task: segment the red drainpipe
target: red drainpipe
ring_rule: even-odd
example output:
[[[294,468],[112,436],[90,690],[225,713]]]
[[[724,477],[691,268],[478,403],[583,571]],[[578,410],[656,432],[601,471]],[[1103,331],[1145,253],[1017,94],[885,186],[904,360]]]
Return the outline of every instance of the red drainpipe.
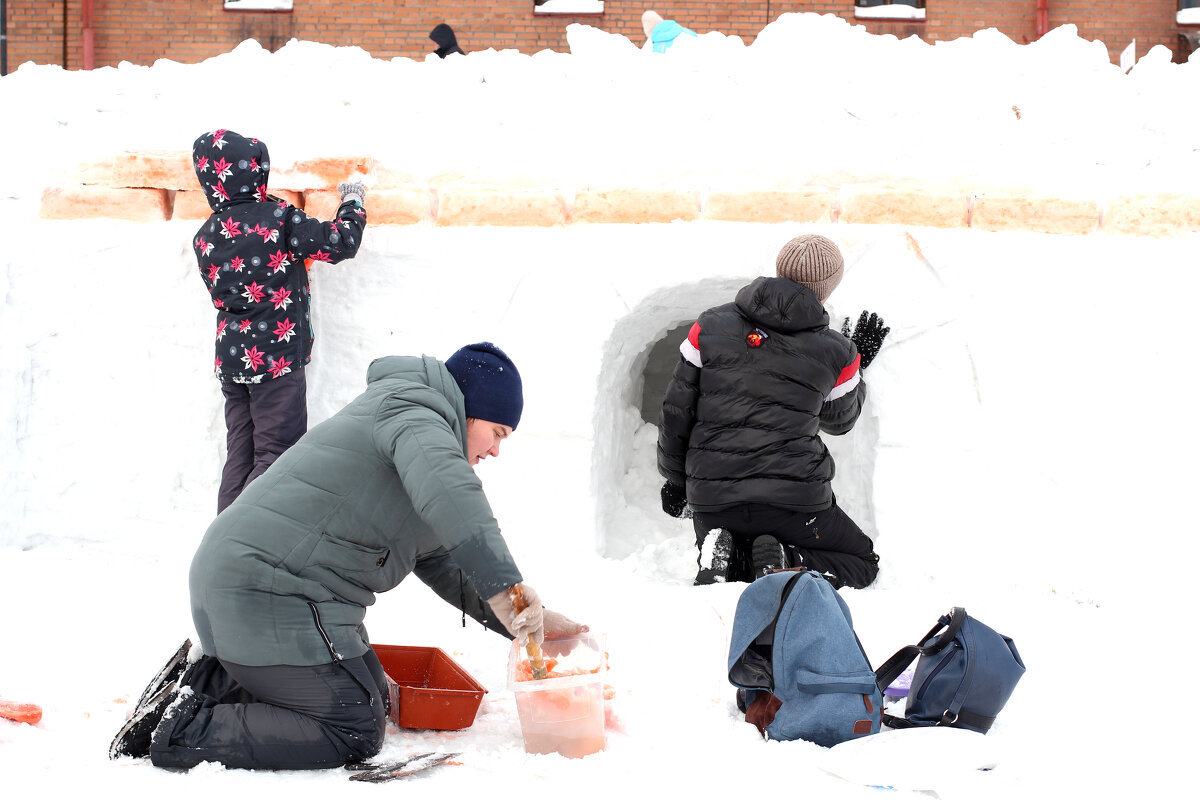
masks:
[[[94,31],[92,25],[93,0],[83,0],[81,16],[82,32],[83,69],[91,71],[94,67]]]
[[[1039,39],[1049,31],[1049,23],[1048,16],[1049,12],[1048,5],[1049,0],[1037,0],[1036,11],[1036,35]]]

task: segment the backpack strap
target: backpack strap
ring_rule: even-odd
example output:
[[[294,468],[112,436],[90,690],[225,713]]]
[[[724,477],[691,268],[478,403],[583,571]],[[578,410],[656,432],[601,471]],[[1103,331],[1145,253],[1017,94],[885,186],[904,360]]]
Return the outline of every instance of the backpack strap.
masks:
[[[958,635],[967,616],[965,609],[961,607],[954,607],[949,614],[941,616],[937,623],[920,641],[924,642],[930,640],[944,628],[945,632],[928,645],[908,645],[897,652],[876,670],[876,683],[882,694],[897,679],[918,655],[933,655],[941,651]]]
[[[990,729],[996,718],[995,716],[989,717],[966,711],[960,710],[956,716],[942,720],[945,724],[950,725],[957,723],[985,732]],[[881,719],[882,724],[894,729],[901,729],[917,727],[919,726],[903,717],[899,717],[884,713]]]
[[[973,684],[978,658],[978,654],[975,644],[973,628],[963,627],[961,633],[964,639],[963,656],[965,664],[965,674],[948,709],[944,712],[943,721],[947,724],[952,725],[960,721],[962,713],[962,707],[966,699],[967,694]],[[990,720],[984,730],[991,725]]]

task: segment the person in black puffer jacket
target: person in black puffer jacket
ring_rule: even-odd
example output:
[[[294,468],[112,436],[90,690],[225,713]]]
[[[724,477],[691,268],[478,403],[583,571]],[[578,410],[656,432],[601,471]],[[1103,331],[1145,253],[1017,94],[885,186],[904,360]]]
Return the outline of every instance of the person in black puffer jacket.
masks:
[[[457,42],[456,36],[452,28],[447,23],[440,23],[429,33],[429,37],[438,47],[433,51],[439,58],[443,59],[452,54],[465,54]]]
[[[362,206],[366,191],[360,181],[338,184],[341,201],[335,221],[321,221],[266,193],[270,164],[265,142],[220,129],[200,135],[193,144],[193,166],[213,212],[194,235],[193,246],[201,277],[217,310],[215,372],[223,390],[228,449],[218,496],[218,514],[307,430],[305,365],[310,361],[313,341],[306,260],[334,263],[356,256],[367,220]]]
[[[852,333],[847,320],[841,332],[831,330],[824,302],[843,277],[843,259],[836,244],[824,236],[802,235],[788,242],[777,257],[776,277],[760,277],[741,289],[733,302],[704,311],[680,347],[682,355],[664,398],[660,419],[657,457],[664,511],[676,517],[692,514],[700,556],[696,584],[753,579],[774,569],[802,566],[821,572],[836,586],[865,587],[876,579],[879,560],[870,539],[837,504],[831,486],[835,465],[819,434],[842,435],[853,428],[867,395],[862,372],[878,352],[888,332],[879,316],[864,311]]]

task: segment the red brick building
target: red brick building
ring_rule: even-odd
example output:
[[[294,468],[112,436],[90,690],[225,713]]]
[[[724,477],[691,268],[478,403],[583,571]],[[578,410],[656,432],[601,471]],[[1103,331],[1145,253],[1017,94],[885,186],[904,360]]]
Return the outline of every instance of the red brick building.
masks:
[[[113,66],[122,61],[148,65],[161,58],[189,64],[223,53],[250,37],[272,51],[294,38],[363,48],[376,58],[422,58],[434,48],[427,35],[439,21],[452,25],[464,50],[515,49],[531,54],[543,49],[567,50],[565,27],[577,21],[642,42],[641,15],[648,7],[701,33],[712,30],[742,37],[748,45],[767,24],[788,11],[833,14],[865,26],[870,32],[920,37],[929,42],[957,39],[985,28],[996,28],[1020,44],[1034,41],[1045,31],[1066,24],[1076,24],[1081,37],[1105,41],[1114,62],[1133,39],[1139,57],[1158,44],[1173,50],[1177,61],[1185,60],[1200,29],[1192,15],[1200,13],[1200,0],[1124,0],[1118,3],[1081,0],[777,0],[722,2],[718,0],[540,0],[466,0],[69,0],[0,0],[5,34],[3,59],[6,73],[27,61],[76,69]],[[604,9],[596,13],[546,13],[547,8],[578,8],[580,4]]]

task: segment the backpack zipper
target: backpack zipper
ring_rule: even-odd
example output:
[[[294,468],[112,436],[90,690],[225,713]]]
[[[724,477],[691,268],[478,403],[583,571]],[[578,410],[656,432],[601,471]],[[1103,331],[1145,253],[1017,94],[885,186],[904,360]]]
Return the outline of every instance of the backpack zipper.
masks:
[[[949,662],[955,655],[955,651],[961,648],[956,639],[955,640],[940,661],[922,683],[916,694],[917,699],[923,698],[924,694],[929,687],[934,678],[947,666]]]

